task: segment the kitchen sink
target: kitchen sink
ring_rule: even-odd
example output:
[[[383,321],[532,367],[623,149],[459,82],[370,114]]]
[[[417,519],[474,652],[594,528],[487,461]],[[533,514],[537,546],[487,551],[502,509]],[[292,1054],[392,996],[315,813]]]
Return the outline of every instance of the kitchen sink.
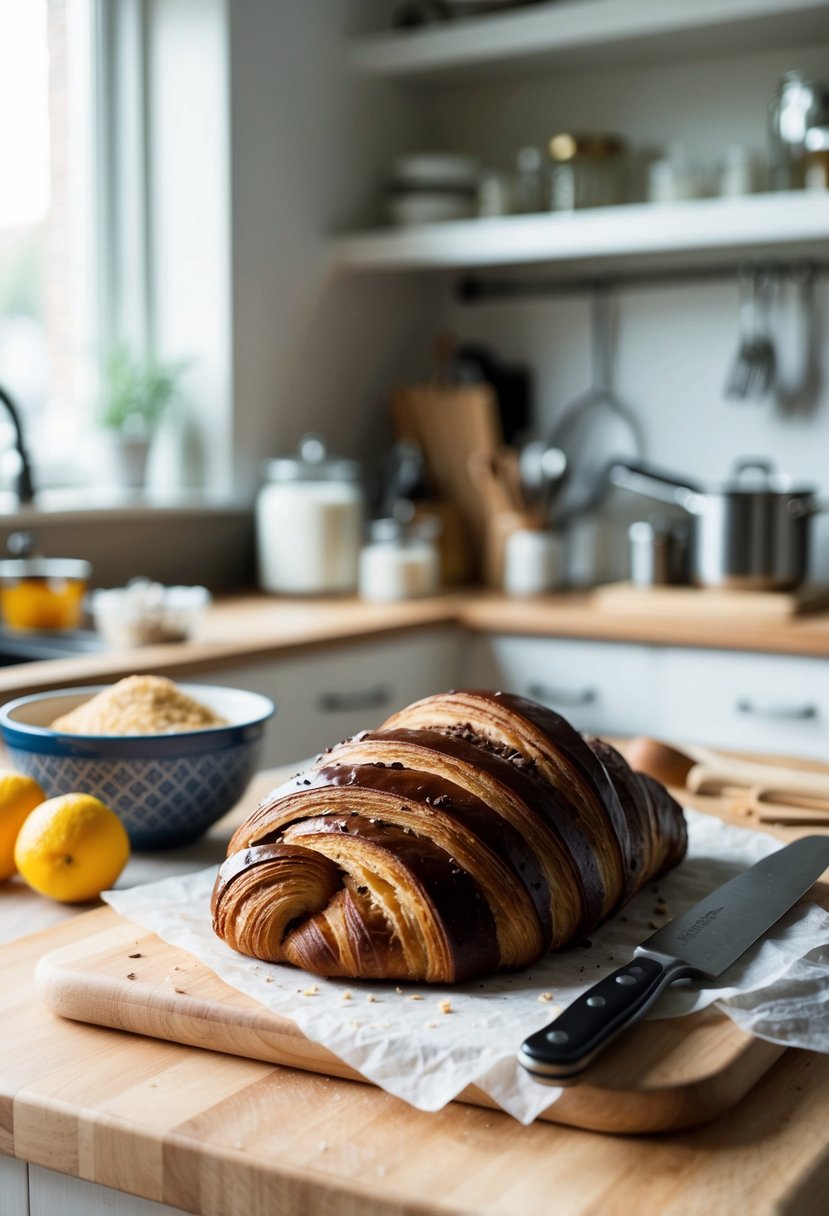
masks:
[[[65,658],[86,654],[102,652],[107,645],[97,632],[84,630],[62,631],[57,630],[24,632],[0,628],[0,667],[42,660]]]

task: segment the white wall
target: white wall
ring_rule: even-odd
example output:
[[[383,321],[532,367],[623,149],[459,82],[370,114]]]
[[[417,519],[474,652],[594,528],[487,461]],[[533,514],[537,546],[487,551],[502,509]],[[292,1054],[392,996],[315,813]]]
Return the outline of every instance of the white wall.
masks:
[[[310,3],[247,0],[229,6],[232,126],[234,379],[236,472],[242,486],[254,486],[262,458],[294,448],[304,430],[321,429],[337,451],[376,456],[388,435],[386,402],[389,386],[423,368],[433,327],[436,284],[380,279],[331,278],[326,265],[326,241],[336,230],[351,227],[373,209],[378,181],[395,149],[412,142],[433,139],[425,106],[407,105],[407,93],[394,85],[362,81],[349,73],[344,62],[344,34],[357,23],[369,24],[378,4],[359,0],[327,0]]]

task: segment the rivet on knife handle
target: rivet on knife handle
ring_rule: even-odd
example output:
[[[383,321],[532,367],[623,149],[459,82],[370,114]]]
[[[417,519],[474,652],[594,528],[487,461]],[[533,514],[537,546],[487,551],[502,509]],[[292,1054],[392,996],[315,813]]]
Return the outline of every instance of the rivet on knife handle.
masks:
[[[631,962],[613,972],[580,996],[553,1022],[527,1039],[519,1051],[519,1062],[537,1078],[554,1083],[565,1084],[584,1070],[596,1054],[623,1028],[643,1015],[666,985],[687,974],[691,969],[676,960],[666,960],[665,964],[648,957],[635,957]]]

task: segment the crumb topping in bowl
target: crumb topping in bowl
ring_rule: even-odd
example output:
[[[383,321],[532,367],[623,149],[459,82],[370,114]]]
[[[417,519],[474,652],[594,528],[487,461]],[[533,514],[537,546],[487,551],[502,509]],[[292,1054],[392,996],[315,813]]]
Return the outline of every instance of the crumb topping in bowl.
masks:
[[[189,732],[228,725],[226,719],[184,692],[172,681],[164,677],[151,675],[134,675],[123,679],[52,722],[51,729],[59,732],[83,735],[161,735]]]

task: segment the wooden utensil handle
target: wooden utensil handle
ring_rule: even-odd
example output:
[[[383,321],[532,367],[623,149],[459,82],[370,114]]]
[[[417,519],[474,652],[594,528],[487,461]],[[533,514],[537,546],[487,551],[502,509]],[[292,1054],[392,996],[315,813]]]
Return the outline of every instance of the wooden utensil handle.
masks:
[[[785,792],[787,796],[797,794],[818,798],[829,798],[829,777],[823,774],[768,765],[737,761],[732,762],[729,758],[716,756],[714,764],[696,764],[689,772],[686,778],[686,788],[695,792],[702,792],[702,786],[726,785],[772,789]]]
[[[822,810],[816,807],[810,808],[806,806],[786,805],[775,803],[766,803],[753,798],[751,804],[755,820],[761,823],[782,824],[788,827],[799,826],[811,826],[829,829],[829,807]]]

